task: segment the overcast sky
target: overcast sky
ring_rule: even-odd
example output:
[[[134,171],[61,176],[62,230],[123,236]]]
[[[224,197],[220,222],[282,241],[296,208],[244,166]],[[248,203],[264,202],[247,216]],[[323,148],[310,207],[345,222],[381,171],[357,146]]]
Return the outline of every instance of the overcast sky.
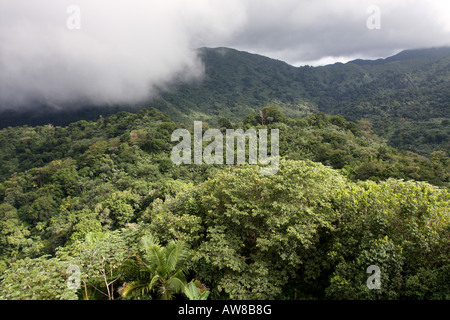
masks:
[[[112,103],[133,102],[166,87],[175,77],[186,80],[201,79],[203,68],[194,51],[197,47],[231,47],[276,58],[294,65],[319,65],[358,58],[376,58],[389,56],[403,49],[450,45],[450,0],[225,0],[38,0],[0,0],[0,109],[29,104],[33,101],[44,101],[57,105],[82,99],[97,103]]]

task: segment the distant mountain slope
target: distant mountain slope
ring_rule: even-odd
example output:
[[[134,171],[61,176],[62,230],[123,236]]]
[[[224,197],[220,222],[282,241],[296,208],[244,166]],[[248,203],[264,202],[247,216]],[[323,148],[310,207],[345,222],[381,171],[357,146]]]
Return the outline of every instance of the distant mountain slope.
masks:
[[[450,134],[449,116],[450,104],[450,48],[436,48],[403,51],[389,58],[376,60],[357,60],[344,64],[340,63],[319,67],[295,67],[283,62],[259,55],[227,48],[202,48],[197,51],[204,62],[205,76],[201,82],[174,85],[170,92],[164,92],[158,98],[139,106],[86,108],[64,114],[58,111],[47,110],[43,114],[11,112],[0,116],[0,127],[28,123],[33,125],[49,123],[63,126],[71,120],[95,120],[100,114],[105,115],[122,110],[134,111],[144,106],[153,106],[170,115],[173,120],[188,123],[194,120],[202,120],[215,124],[219,117],[226,117],[234,121],[242,121],[244,116],[270,104],[278,106],[290,117],[302,117],[319,111],[331,114],[341,114],[351,121],[370,120],[376,133],[387,139],[394,146],[428,155],[435,150],[450,150],[449,138]]]
[[[191,119],[198,119],[207,120],[216,116],[225,116],[237,121],[250,112],[256,111],[269,104],[279,105],[290,116],[300,117],[319,110],[307,99],[306,88],[307,84],[303,80],[307,78],[296,68],[284,62],[258,55],[227,48],[200,48],[199,54],[205,64],[205,78],[201,83],[180,85],[173,91],[162,94],[159,100],[153,102],[151,104],[169,113],[168,107],[175,107]],[[305,73],[309,72],[305,68]]]
[[[439,58],[450,54],[450,47],[440,47],[436,48],[418,49],[409,50],[405,50],[393,56],[383,59],[371,60],[367,60],[357,59],[349,62],[352,63],[362,65],[377,65],[391,62],[396,61],[418,59],[428,59]]]
[[[283,62],[258,55],[226,48],[201,48],[199,52],[205,64],[206,77],[203,82],[192,85],[182,85],[172,92],[163,94],[160,100],[153,102],[155,106],[171,114],[170,109],[177,109],[179,119],[200,119],[208,121],[223,115],[233,120],[240,120],[245,113],[259,110],[263,105],[272,104],[281,107],[288,116],[299,117],[319,111],[331,114],[340,114],[353,121],[364,119],[373,122],[375,131],[390,141],[391,145],[429,155],[434,150],[450,150],[449,140],[450,130],[448,123],[450,104],[450,48],[439,48],[412,50],[407,50],[387,59],[369,61],[357,60],[345,64],[339,63],[321,67],[294,67]]]

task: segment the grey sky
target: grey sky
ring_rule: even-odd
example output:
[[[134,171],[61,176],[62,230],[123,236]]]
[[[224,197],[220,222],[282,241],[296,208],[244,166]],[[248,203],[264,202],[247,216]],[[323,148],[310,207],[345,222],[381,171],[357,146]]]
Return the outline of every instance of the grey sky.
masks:
[[[404,49],[450,45],[450,1],[446,0],[308,0],[301,1],[297,0],[272,1],[266,0],[247,1],[245,22],[237,30],[235,35],[226,45],[273,57],[295,65],[309,64],[314,65],[326,62],[345,61],[356,58],[373,58],[386,57]],[[374,5],[380,9],[380,29],[370,30],[365,22],[373,15],[366,10]]]
[[[215,47],[226,46],[261,54],[297,65],[315,65],[358,58],[375,58],[389,56],[403,49],[450,45],[450,1],[445,0],[238,0],[65,0],[0,0],[0,109],[29,104],[34,100],[57,104],[84,99],[96,103],[116,103],[137,101],[166,87],[175,77],[187,80],[202,77],[203,67],[192,49],[203,46]],[[369,30],[365,22],[372,15],[366,11],[371,4],[380,7],[380,29]],[[67,11],[69,5],[76,5],[80,10],[80,15]],[[80,21],[80,29],[69,29],[67,22],[72,26]]]

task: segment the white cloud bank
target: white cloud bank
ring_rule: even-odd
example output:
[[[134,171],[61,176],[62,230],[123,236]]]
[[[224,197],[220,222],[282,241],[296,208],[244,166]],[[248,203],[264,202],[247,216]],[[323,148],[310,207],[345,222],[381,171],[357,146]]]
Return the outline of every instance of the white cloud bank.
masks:
[[[137,101],[155,93],[157,89],[163,87],[176,77],[185,80],[201,77],[203,68],[194,51],[194,42],[198,39],[205,41],[215,38],[227,39],[241,20],[238,13],[242,11],[237,1],[221,1],[191,0],[187,1],[89,0],[64,1],[60,0],[42,0],[38,1],[18,0],[4,2],[0,2],[0,104],[4,107],[22,105],[35,100],[56,104],[84,100],[94,103],[121,103]],[[72,4],[78,6],[80,15],[66,9]],[[67,25],[68,19],[70,28],[80,22],[80,29],[70,29]]]
[[[58,104],[85,100],[94,103],[122,103],[135,102],[152,95],[175,79],[188,80],[202,78],[203,67],[193,49],[203,46],[226,46],[270,56],[296,65],[309,64],[313,65],[366,57],[375,58],[389,55],[406,48],[411,48],[450,45],[450,2],[445,0],[226,0],[40,0],[0,0],[0,108],[30,105],[37,101]],[[381,30],[369,30],[366,25],[367,9],[371,5],[379,6],[381,11]],[[80,29],[70,30],[66,21],[73,16],[66,10],[71,4],[80,7]]]

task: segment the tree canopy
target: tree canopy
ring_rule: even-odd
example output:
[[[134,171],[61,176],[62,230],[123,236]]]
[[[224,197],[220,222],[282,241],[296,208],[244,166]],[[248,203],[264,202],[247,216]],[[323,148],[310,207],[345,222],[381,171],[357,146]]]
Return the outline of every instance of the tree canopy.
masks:
[[[175,165],[170,161],[171,133],[178,128],[193,129],[171,121],[159,111],[151,109],[134,114],[123,113],[94,122],[80,121],[65,127],[37,127],[7,128],[0,131],[2,161],[0,167],[0,299],[232,299],[449,299],[449,158],[445,151],[437,151],[429,158],[393,148],[373,133],[368,122],[353,123],[340,116],[316,113],[301,119],[288,118],[273,106],[263,112],[273,112],[273,120],[266,122],[223,122],[224,127],[266,129],[277,128],[280,132],[280,166],[276,175],[261,175],[259,165]],[[380,271],[381,290],[372,290],[366,286],[369,266],[377,266]]]

